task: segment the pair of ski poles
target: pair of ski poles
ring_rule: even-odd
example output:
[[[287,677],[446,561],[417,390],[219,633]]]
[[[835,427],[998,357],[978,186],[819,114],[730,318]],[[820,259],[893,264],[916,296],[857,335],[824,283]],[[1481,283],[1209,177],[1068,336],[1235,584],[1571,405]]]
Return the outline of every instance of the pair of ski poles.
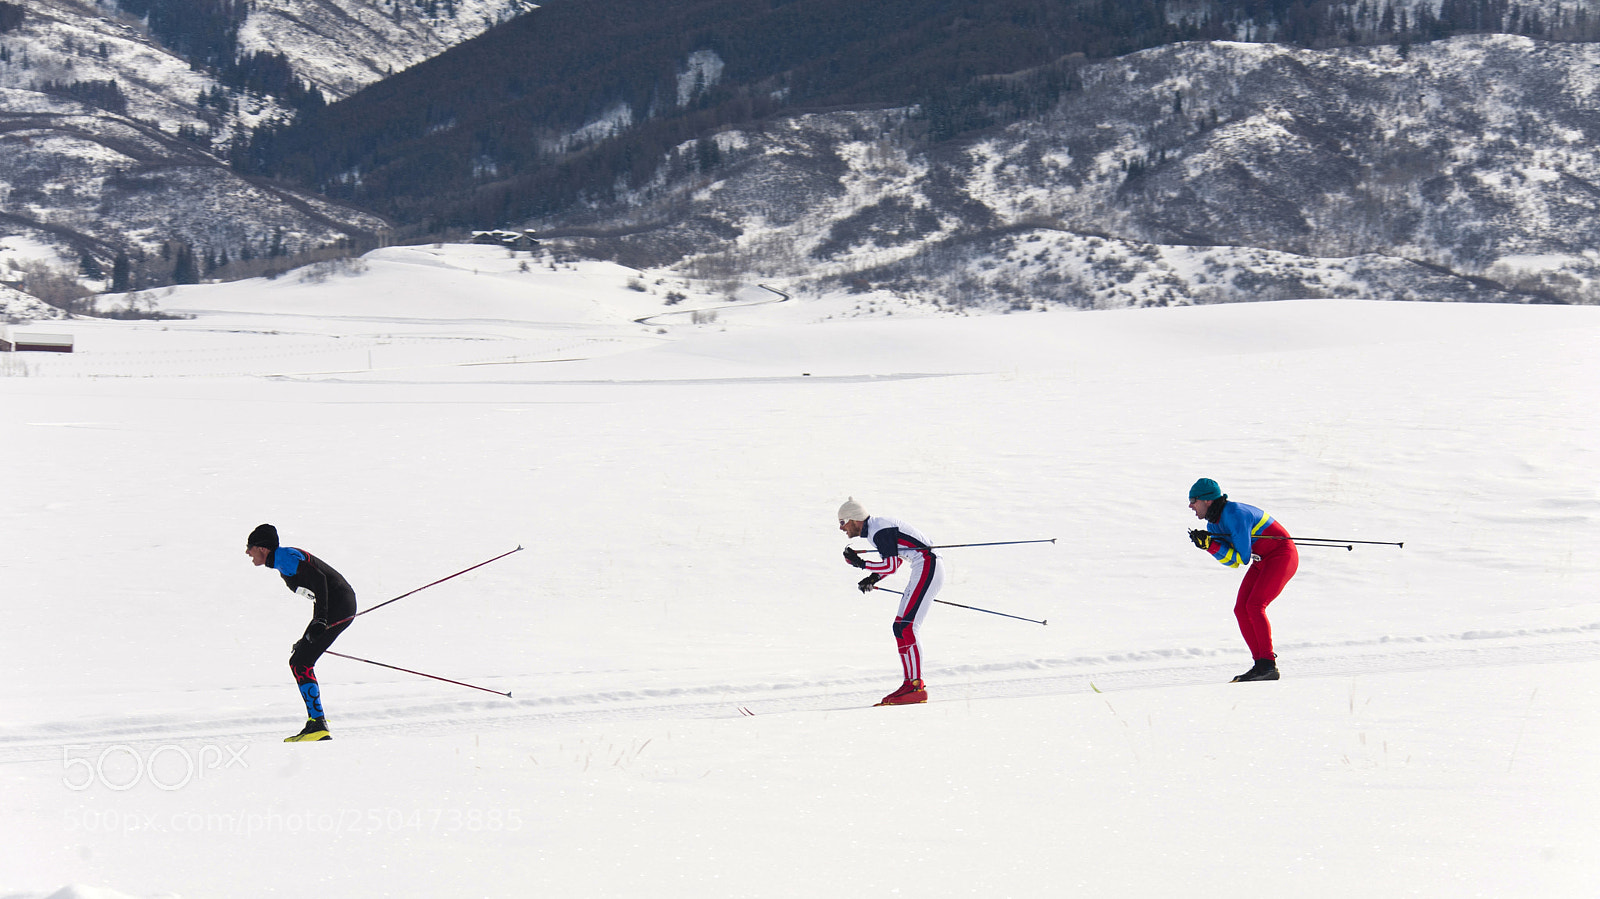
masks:
[[[514,549],[390,599],[329,625],[330,628],[345,624],[360,616],[371,612],[421,591],[459,576],[523,550],[520,545]],[[435,675],[337,652],[330,649],[325,654],[458,685],[511,698],[512,694],[507,691],[500,691]]]
[[[1368,545],[1391,546],[1399,548],[1405,547],[1403,542],[1360,540],[1337,538],[1296,537],[1287,537],[1271,535],[1257,535],[1251,539],[1256,540],[1262,539],[1291,540],[1298,546],[1322,547],[1327,548],[1344,548],[1348,551],[1353,551],[1355,544]]]
[[[941,545],[926,547],[931,550],[973,547],[1047,543],[1055,544],[1056,538],[1046,539],[956,544]],[[933,599],[937,603],[945,604],[985,613],[1047,626],[1047,620],[1033,619],[1021,616],[938,599]],[[873,589],[904,596],[903,592],[874,585]]]

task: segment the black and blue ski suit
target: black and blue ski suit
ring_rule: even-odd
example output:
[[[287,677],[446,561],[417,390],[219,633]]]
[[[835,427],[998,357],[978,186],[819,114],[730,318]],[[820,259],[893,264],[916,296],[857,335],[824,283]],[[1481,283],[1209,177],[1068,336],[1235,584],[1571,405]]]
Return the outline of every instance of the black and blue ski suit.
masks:
[[[300,639],[294,644],[290,658],[290,666],[306,706],[308,718],[324,719],[319,685],[314,672],[315,663],[349,625],[357,612],[356,594],[344,577],[325,562],[302,549],[281,546],[273,552],[270,564],[282,577],[289,590],[313,601],[312,618]]]

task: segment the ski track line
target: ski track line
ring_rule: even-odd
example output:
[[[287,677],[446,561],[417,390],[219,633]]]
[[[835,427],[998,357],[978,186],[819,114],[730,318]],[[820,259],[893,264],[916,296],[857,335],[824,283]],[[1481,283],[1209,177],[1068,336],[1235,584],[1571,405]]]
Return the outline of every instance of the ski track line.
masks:
[[[357,736],[409,736],[531,728],[545,730],[623,722],[726,718],[780,714],[853,711],[869,708],[894,685],[885,678],[766,688],[717,687],[514,700],[422,703],[386,711],[356,711],[334,717],[335,739]],[[1287,678],[1321,678],[1454,669],[1600,660],[1600,638],[1584,627],[1584,636],[1530,640],[1524,635],[1330,645],[1286,649],[1279,665]],[[224,718],[198,727],[192,717],[144,716],[132,719],[43,724],[31,731],[0,735],[0,764],[60,762],[64,752],[122,747],[152,749],[164,745],[271,742],[291,733],[300,720],[286,715]],[[1247,666],[1236,654],[1216,653],[1217,658],[1195,663],[1083,663],[1068,672],[996,677],[993,673],[930,670],[930,704],[1189,686],[1223,685]]]

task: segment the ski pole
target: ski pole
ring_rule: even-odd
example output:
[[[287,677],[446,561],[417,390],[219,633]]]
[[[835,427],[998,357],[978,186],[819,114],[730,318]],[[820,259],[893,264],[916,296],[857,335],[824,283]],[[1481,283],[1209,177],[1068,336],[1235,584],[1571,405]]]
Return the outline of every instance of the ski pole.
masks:
[[[413,670],[327,650],[326,654],[420,676],[496,694],[511,698],[512,693],[499,691]]]
[[[1314,540],[1310,538],[1293,538],[1297,547],[1316,548],[1342,548],[1352,552],[1355,546],[1323,540]],[[1285,539],[1280,537],[1258,536],[1252,540],[1269,539]],[[1225,539],[1218,539],[1217,542],[1227,545],[1233,545]]]
[[[938,599],[934,599],[935,602],[1000,616],[1036,623],[1047,626],[1047,620],[1038,620],[1010,614]],[[903,596],[903,592],[881,587],[874,586],[874,589]]]
[[[350,621],[354,618],[375,610],[426,589],[486,565],[517,552],[522,551],[523,547],[519,545],[515,549],[419,587],[341,620],[328,625],[329,629]]]
[[[1294,541],[1297,547],[1320,548],[1343,548],[1349,551],[1353,551],[1354,547],[1350,545],[1327,542],[1309,542],[1298,539]]]
[[[1404,542],[1375,541],[1338,538],[1292,537],[1285,537],[1273,535],[1257,535],[1251,539],[1292,539],[1297,543],[1306,542],[1336,545],[1356,544],[1392,546],[1403,548]]]
[[[1009,541],[978,543],[973,543],[938,545],[926,547],[931,550],[955,548],[1012,545],[1024,544],[1047,543],[1055,544],[1057,538],[1048,538],[1050,539]],[[876,548],[862,551],[877,551]]]

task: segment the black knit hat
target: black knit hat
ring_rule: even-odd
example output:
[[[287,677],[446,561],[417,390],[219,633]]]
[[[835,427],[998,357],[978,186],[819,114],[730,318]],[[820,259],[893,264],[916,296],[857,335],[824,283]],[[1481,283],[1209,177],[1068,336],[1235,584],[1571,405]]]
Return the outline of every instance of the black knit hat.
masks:
[[[261,524],[252,530],[247,540],[247,548],[254,547],[261,547],[275,551],[280,547],[278,532],[272,524]]]

